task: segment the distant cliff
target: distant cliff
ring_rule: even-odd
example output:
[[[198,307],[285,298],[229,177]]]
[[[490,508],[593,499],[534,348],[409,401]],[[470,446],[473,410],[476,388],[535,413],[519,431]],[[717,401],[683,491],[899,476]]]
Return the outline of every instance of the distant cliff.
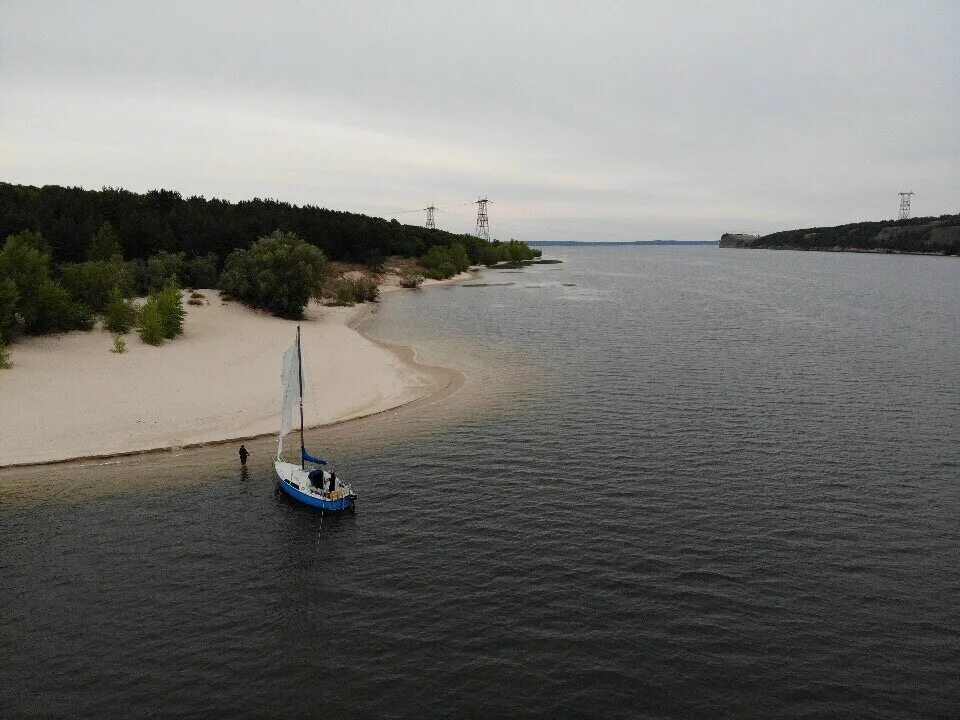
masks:
[[[719,242],[721,248],[751,248],[923,254],[946,255],[960,255],[960,215],[944,215],[937,218],[929,217],[895,221],[862,222],[832,227],[821,227],[783,231],[762,236],[724,233]]]
[[[762,236],[739,233],[724,233],[721,237],[719,244],[721,248],[746,248],[753,247],[755,242]]]

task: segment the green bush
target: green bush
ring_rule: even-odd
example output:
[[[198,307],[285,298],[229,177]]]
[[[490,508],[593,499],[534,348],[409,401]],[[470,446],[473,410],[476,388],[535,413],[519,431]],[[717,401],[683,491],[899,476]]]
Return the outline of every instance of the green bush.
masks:
[[[378,283],[372,279],[364,277],[365,278],[357,278],[346,281],[349,285],[353,296],[356,302],[378,302],[380,292]]]
[[[134,294],[139,297],[148,295],[150,291],[150,282],[149,280],[146,261],[140,258],[125,262],[126,270],[133,282]]]
[[[111,223],[108,221],[103,223],[98,231],[93,237],[87,253],[88,259],[92,261],[109,261],[116,258],[122,261],[122,251],[120,239]]]
[[[156,255],[151,255],[147,260],[146,266],[143,270],[143,275],[140,279],[141,284],[139,290],[141,295],[165,288],[172,280],[178,285],[187,280],[187,258],[186,253],[171,253],[161,249]]]
[[[500,254],[498,251],[498,246],[488,244],[483,247],[481,251],[480,262],[489,267],[497,264],[500,260]]]
[[[336,295],[336,299],[334,305],[351,307],[356,304],[356,298],[354,294],[352,285],[348,282],[344,282],[337,286]]]
[[[215,288],[218,280],[217,267],[217,259],[216,255],[211,253],[205,256],[198,256],[191,259],[187,264],[185,269],[186,279],[189,287],[196,288]]]
[[[9,352],[5,344],[0,340],[0,369],[8,369],[12,367],[12,363]]]
[[[125,298],[119,291],[115,289],[105,310],[104,323],[106,329],[115,334],[125,334],[137,324],[138,309],[132,300]]]
[[[9,302],[10,284],[13,284],[14,312],[20,316],[20,323],[24,332],[31,333],[35,330],[41,286],[50,281],[49,274],[49,255],[38,248],[34,238],[38,233],[26,232],[8,236],[0,253],[0,278],[4,279],[6,302]]]
[[[539,250],[535,251],[522,242],[513,239],[505,243],[495,241],[481,250],[481,263],[490,266],[499,263],[510,263],[515,264],[531,260],[543,253]]]
[[[236,250],[227,257],[220,279],[220,288],[226,296],[239,300],[253,307],[265,309],[278,316],[295,319],[302,318],[304,309],[312,296],[319,299],[322,282],[327,268],[326,256],[318,248],[305,242],[293,233],[276,231],[252,244],[249,250]]]
[[[18,296],[17,287],[13,280],[9,278],[2,278],[0,282],[0,343],[9,342],[14,338],[19,328],[18,317],[16,309]]]
[[[352,306],[358,303],[379,301],[380,288],[375,280],[366,277],[342,279],[335,285],[335,298],[333,304],[337,306]]]
[[[139,322],[138,333],[142,341],[148,344],[155,345],[161,345],[164,339],[164,325],[158,303],[155,297],[150,297],[142,308],[139,315]]]
[[[420,258],[419,263],[425,270],[425,275],[434,279],[442,279],[450,277],[456,274],[456,268],[452,260],[449,248],[447,246],[437,245],[431,248],[424,256]]]
[[[463,245],[459,243],[454,243],[449,246],[438,245],[434,246],[419,260],[419,264],[424,268],[426,276],[435,279],[445,279],[453,276],[468,269],[470,264],[469,258]]]
[[[445,263],[440,266],[438,274],[433,279],[445,279],[450,278],[457,274],[456,266],[452,263]]]
[[[455,268],[457,273],[464,272],[470,267],[470,260],[463,245],[459,243],[452,243],[449,250],[449,256],[451,261]]]
[[[183,332],[183,323],[185,315],[182,302],[182,296],[178,287],[171,281],[164,289],[152,292],[139,312],[139,328],[138,332],[142,340],[149,344],[158,345],[165,339],[171,339]]]
[[[171,339],[183,332],[183,324],[185,316],[185,312],[183,308],[181,292],[177,286],[171,282],[162,290],[151,296],[156,299],[161,318],[165,338]]]
[[[94,320],[90,310],[86,305],[75,302],[63,287],[48,279],[38,289],[35,320],[30,333],[41,334],[92,329]]]
[[[209,265],[206,258],[195,258],[193,262],[201,261],[197,266],[187,263],[184,252],[170,253],[166,251],[161,251],[145,260],[137,259],[125,263],[125,271],[130,281],[134,295],[145,296],[156,290],[162,290],[172,279],[178,285],[188,283],[193,286],[197,279],[211,286],[215,286],[215,268],[211,279]]]
[[[121,335],[113,335],[113,347],[111,351],[112,352],[119,354],[126,352],[126,345],[125,341]]]
[[[513,262],[521,262],[534,259],[534,252],[524,243],[511,239],[506,245],[507,249],[508,259]]]
[[[8,236],[0,253],[0,284],[3,288],[0,320],[5,326],[2,330],[5,336],[16,329],[28,334],[38,334],[91,328],[92,324],[89,307],[73,301],[64,288],[49,277],[49,247],[39,233],[24,232]],[[13,297],[13,315],[15,327],[11,326],[9,306]]]
[[[61,267],[61,283],[73,299],[90,307],[96,312],[103,312],[111,300],[115,290],[127,298],[134,293],[134,283],[130,267],[118,258],[108,261],[92,261],[68,264]]]
[[[418,289],[422,284],[425,278],[421,275],[412,273],[406,273],[400,277],[400,283],[401,287],[411,289]]]

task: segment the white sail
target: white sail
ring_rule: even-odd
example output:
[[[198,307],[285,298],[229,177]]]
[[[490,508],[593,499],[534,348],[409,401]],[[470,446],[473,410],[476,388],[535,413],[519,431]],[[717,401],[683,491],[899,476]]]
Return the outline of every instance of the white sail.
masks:
[[[282,382],[284,389],[284,396],[281,417],[281,425],[279,435],[277,456],[280,457],[283,447],[283,438],[292,428],[292,413],[294,405],[301,399],[301,376],[297,345],[293,344],[285,353],[283,358]]]
[[[354,508],[356,496],[351,486],[336,478],[335,473],[325,471],[320,468],[308,471],[307,462],[320,466],[327,464],[325,460],[308,455],[303,444],[303,391],[305,387],[302,368],[300,327],[297,327],[297,343],[286,351],[283,357],[282,383],[283,387],[283,403],[278,441],[278,450],[274,465],[279,480],[278,487],[289,496],[302,503],[325,510],[336,511]],[[298,400],[300,404],[301,422],[301,452],[297,462],[291,463],[282,458],[284,437],[294,428],[292,413]]]

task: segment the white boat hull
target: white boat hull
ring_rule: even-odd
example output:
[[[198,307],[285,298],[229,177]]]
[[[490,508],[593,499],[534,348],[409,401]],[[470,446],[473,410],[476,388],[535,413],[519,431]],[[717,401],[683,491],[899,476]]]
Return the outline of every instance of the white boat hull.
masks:
[[[354,507],[356,497],[350,486],[341,483],[338,478],[335,482],[336,486],[332,492],[329,490],[330,472],[323,471],[323,479],[319,487],[313,484],[309,477],[309,473],[298,465],[275,459],[275,469],[279,479],[279,486],[290,497],[306,505],[329,511],[336,511],[349,509]]]

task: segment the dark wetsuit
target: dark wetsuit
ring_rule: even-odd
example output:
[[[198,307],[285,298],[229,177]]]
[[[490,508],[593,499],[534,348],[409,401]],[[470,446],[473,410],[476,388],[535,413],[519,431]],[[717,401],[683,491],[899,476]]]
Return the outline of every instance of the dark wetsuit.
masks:
[[[249,454],[242,444],[239,451],[240,460],[242,465],[245,465]]]

